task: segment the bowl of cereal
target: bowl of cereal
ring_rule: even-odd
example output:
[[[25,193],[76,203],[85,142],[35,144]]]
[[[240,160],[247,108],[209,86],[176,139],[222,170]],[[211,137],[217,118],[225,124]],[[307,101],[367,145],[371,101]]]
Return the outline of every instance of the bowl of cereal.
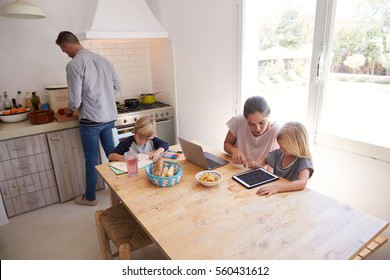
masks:
[[[204,186],[210,187],[213,186],[217,185],[223,178],[222,174],[219,173],[219,172],[207,170],[206,171],[202,171],[196,174],[196,180]]]

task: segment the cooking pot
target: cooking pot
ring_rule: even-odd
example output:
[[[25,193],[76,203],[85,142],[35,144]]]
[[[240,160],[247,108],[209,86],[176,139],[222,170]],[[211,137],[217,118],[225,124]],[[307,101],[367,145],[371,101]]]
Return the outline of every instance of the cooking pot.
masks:
[[[146,104],[152,104],[156,102],[156,100],[155,95],[159,93],[160,93],[160,91],[155,93],[150,93],[142,94],[140,95],[141,101],[141,103]]]
[[[135,98],[131,98],[133,99],[126,99],[124,100],[125,106],[129,108],[130,109],[136,109],[139,105],[139,100]]]

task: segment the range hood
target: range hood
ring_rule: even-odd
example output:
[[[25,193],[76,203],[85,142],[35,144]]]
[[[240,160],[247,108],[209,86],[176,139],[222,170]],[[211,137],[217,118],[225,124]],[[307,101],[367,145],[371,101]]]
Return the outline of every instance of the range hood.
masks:
[[[92,0],[90,6],[86,15],[84,24],[81,30],[77,35],[79,40],[98,39],[139,39],[162,38],[167,38],[168,34],[155,17],[145,0]]]

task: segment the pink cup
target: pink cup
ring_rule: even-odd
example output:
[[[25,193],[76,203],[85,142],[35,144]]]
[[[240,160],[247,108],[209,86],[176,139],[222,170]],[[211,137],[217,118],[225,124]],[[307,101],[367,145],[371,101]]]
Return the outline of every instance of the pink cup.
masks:
[[[137,163],[138,159],[137,158],[137,154],[133,151],[131,152],[127,152],[123,155],[125,155],[125,160],[127,168],[128,174],[128,176],[134,176],[138,175],[138,167]]]

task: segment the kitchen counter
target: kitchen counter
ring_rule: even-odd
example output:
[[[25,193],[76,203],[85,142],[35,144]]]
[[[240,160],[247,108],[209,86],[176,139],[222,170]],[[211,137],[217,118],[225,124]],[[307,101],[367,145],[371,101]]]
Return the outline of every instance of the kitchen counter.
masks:
[[[74,128],[79,126],[79,120],[74,120],[63,122],[57,122],[55,119],[53,122],[44,124],[37,125],[31,124],[28,118],[27,120],[19,122],[12,123],[0,122],[0,140],[6,140],[26,136],[44,133],[56,131],[65,129]]]

